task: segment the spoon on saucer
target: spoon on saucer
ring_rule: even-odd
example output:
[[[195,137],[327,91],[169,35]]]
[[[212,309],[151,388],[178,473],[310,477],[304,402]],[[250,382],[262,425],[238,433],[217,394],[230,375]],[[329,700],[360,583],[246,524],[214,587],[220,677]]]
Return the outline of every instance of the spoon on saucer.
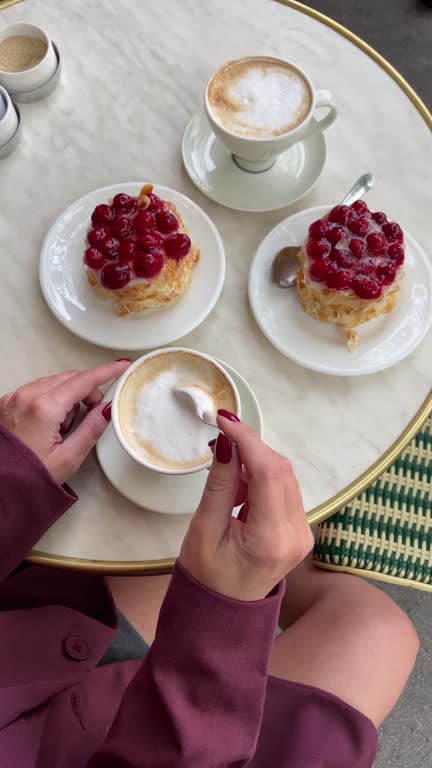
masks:
[[[271,270],[272,281],[282,288],[288,288],[295,285],[297,278],[297,271],[299,267],[297,256],[301,246],[296,245],[283,247],[276,255],[273,260]],[[358,178],[356,182],[342,200],[340,205],[350,205],[361,198],[373,187],[375,180],[373,174],[367,173]]]

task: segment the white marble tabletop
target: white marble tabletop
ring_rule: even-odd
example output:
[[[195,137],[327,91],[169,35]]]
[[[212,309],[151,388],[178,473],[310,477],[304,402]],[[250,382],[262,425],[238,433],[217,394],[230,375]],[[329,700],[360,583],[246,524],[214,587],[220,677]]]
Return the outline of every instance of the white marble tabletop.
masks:
[[[279,354],[261,334],[247,305],[247,274],[256,246],[276,222],[301,208],[335,202],[361,172],[372,171],[378,182],[368,198],[371,206],[397,219],[430,253],[430,130],[398,85],[368,56],[339,34],[305,15],[271,0],[206,0],[175,3],[165,0],[77,0],[66,4],[51,0],[31,0],[0,12],[0,26],[17,20],[31,20],[45,27],[61,50],[64,71],[60,86],[48,100],[20,106],[24,127],[22,144],[14,154],[0,162],[0,237],[2,306],[0,332],[1,390],[5,392],[32,378],[71,367],[89,366],[110,359],[113,353],[76,339],[56,321],[42,299],[38,282],[38,262],[41,245],[51,223],[70,203],[92,189],[117,182],[146,179],[178,189],[193,199],[211,216],[225,241],[228,273],[221,301],[203,325],[182,340],[182,345],[208,352],[235,366],[251,383],[263,410],[266,439],[272,446],[290,456],[300,479],[307,511],[314,509],[351,483],[386,451],[417,411],[431,389],[432,334],[428,336],[414,354],[391,370],[375,375],[351,379],[328,377],[302,369]],[[213,71],[226,60],[254,53],[268,53],[294,60],[309,73],[315,85],[333,90],[341,115],[327,134],[328,162],[317,188],[290,209],[257,215],[238,213],[209,202],[190,182],[181,164],[181,136],[191,115],[201,108],[205,83]],[[99,560],[143,561],[176,556],[189,518],[151,514],[131,504],[113,490],[92,456],[72,482],[81,500],[39,543],[38,550],[58,555]]]

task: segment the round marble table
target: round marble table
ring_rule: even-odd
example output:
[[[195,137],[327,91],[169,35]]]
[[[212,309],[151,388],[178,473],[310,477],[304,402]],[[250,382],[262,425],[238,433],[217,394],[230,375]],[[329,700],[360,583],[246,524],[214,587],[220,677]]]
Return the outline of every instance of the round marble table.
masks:
[[[300,4],[283,5],[272,0],[200,0],[146,2],[77,0],[65,7],[54,0],[37,0],[1,11],[0,25],[25,18],[45,26],[63,53],[63,81],[48,100],[22,106],[23,142],[15,153],[0,163],[0,251],[2,256],[1,389],[5,392],[32,378],[71,367],[85,367],[111,359],[110,351],[89,345],[70,334],[54,318],[42,299],[38,282],[38,257],[49,224],[74,200],[90,190],[117,182],[145,179],[176,188],[192,198],[211,216],[225,241],[228,271],[223,295],[209,319],[180,343],[217,356],[235,367],[251,384],[262,406],[266,441],[291,457],[302,486],[305,504],[311,520],[322,519],[358,493],[399,453],[430,408],[432,333],[412,355],[390,371],[361,378],[326,377],[296,366],[273,349],[260,332],[247,305],[247,274],[256,247],[272,226],[287,215],[306,207],[335,202],[361,172],[372,171],[378,180],[368,199],[373,208],[383,209],[413,234],[426,251],[430,246],[430,167],[431,137],[427,111],[398,75],[372,52]],[[327,163],[318,186],[302,201],[282,211],[251,215],[228,210],[209,201],[191,184],[181,164],[181,138],[190,116],[202,107],[203,88],[210,74],[225,60],[255,53],[268,53],[297,61],[310,75],[316,86],[332,89],[341,115],[327,134]],[[81,500],[39,542],[32,559],[48,564],[118,573],[159,573],[170,568],[188,524],[188,517],[151,514],[123,499],[105,479],[93,455],[72,482]]]

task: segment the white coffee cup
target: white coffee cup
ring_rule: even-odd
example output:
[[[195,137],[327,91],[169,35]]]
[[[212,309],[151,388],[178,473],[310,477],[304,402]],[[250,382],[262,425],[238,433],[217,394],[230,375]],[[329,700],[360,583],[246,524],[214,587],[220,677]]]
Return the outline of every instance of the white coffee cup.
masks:
[[[29,37],[41,40],[46,43],[47,49],[45,54],[41,61],[32,68],[17,72],[10,72],[0,69],[0,84],[4,86],[8,90],[11,95],[24,93],[35,90],[47,83],[56,72],[58,64],[57,58],[51,40],[45,31],[36,25],[26,22],[16,22],[0,29],[0,43],[11,37],[20,36]]]
[[[19,121],[18,115],[10,97],[6,89],[0,86],[0,98],[4,104],[5,110],[0,112],[0,148],[8,143],[15,135],[18,129]]]
[[[284,59],[268,56],[250,56],[223,65],[210,79],[205,89],[205,108],[207,117],[212,130],[232,154],[235,161],[242,169],[251,172],[260,172],[269,169],[275,162],[279,155],[298,142],[325,130],[334,122],[337,116],[337,110],[331,93],[327,90],[315,90],[310,79],[300,67]],[[272,63],[289,68],[299,75],[308,86],[310,94],[310,107],[306,115],[298,125],[281,134],[268,137],[261,137],[241,135],[227,128],[215,117],[209,102],[209,89],[215,78],[225,69],[235,64],[248,64],[249,61],[253,67],[253,62]],[[315,111],[322,107],[328,107],[328,112],[323,118],[312,121]]]
[[[158,356],[176,353],[186,353],[209,362],[218,372],[222,374],[233,394],[236,407],[234,412],[239,418],[241,414],[241,404],[238,390],[233,380],[222,365],[206,354],[190,349],[173,347],[153,351],[141,357],[132,364],[118,380],[112,402],[111,416],[113,428],[118,441],[127,454],[138,463],[148,469],[167,475],[181,475],[194,473],[208,468],[211,464],[212,458],[191,467],[166,467],[152,462],[136,451],[126,439],[121,423],[119,413],[119,406],[122,395],[122,391],[130,376],[147,361]],[[210,428],[212,438],[217,436],[216,430]]]

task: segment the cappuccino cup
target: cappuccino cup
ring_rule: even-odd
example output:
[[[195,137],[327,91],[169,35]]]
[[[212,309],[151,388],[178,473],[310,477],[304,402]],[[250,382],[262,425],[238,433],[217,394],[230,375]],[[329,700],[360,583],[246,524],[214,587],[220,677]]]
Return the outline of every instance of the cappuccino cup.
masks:
[[[196,414],[194,404],[198,404],[204,412],[206,421],[215,424],[218,409],[224,409],[240,416],[241,405],[238,391],[231,377],[220,364],[204,353],[182,348],[168,348],[148,353],[132,364],[118,381],[112,403],[112,423],[118,441],[131,458],[148,469],[165,474],[175,475],[188,474],[208,468],[213,460],[208,442],[217,436],[216,430],[200,421]],[[193,395],[185,398],[181,395],[184,389]]]
[[[234,160],[241,169],[251,172],[259,172],[267,170],[275,163],[278,156],[296,143],[327,129],[336,120],[337,110],[331,93],[326,90],[315,90],[308,76],[297,66],[283,59],[267,56],[251,56],[225,63],[210,79],[205,90],[205,110],[211,129],[232,154]],[[316,109],[328,108],[327,114],[320,119],[312,120]]]

